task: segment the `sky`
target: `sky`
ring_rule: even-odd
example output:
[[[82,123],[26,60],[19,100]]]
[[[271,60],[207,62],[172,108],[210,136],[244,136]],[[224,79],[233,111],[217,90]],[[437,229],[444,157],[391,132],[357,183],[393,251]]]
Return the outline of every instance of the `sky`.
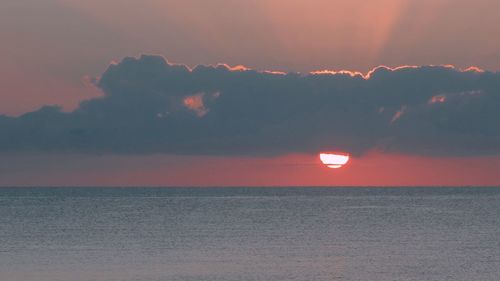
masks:
[[[0,0],[0,163],[0,185],[151,185],[155,186],[278,185],[500,185],[500,112],[500,38],[500,2],[493,0],[380,0],[375,1],[303,0],[202,1],[138,0]],[[333,172],[319,163],[318,152],[333,150],[352,154],[350,164]]]

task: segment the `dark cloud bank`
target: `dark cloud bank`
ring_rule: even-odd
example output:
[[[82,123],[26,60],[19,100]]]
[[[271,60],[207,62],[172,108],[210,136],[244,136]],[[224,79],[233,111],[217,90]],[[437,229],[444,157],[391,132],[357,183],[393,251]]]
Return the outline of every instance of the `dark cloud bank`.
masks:
[[[47,106],[19,117],[0,116],[0,151],[45,151],[95,153],[159,153],[227,155],[232,154],[251,154],[266,155],[297,152],[313,153],[324,150],[339,150],[359,154],[372,149],[395,152],[442,155],[475,155],[500,154],[500,74],[472,69],[463,70],[442,66],[402,67],[395,69],[379,67],[365,76],[346,72],[309,74],[260,72],[242,68],[232,69],[224,65],[214,66],[198,66],[191,70],[185,66],[168,63],[162,56],[143,56],[139,58],[126,58],[118,64],[110,66],[96,84],[106,93],[103,97],[85,101],[73,112],[62,112],[59,107]]]

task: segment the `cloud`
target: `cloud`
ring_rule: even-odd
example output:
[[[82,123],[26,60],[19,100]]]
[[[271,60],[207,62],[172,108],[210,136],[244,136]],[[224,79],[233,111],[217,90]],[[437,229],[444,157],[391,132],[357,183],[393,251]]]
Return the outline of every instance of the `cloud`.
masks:
[[[307,74],[257,71],[240,66],[233,68],[226,65],[208,66],[201,65],[191,69],[184,65],[169,63],[162,56],[143,55],[139,58],[127,58],[109,67],[96,83],[105,96],[84,101],[72,112],[62,112],[59,107],[47,106],[19,117],[0,116],[0,151],[42,151],[127,154],[166,153],[176,154],[245,155],[271,155],[300,152],[311,153],[326,150],[339,150],[359,155],[370,150],[435,155],[475,155],[500,154],[500,74],[473,68],[462,70],[449,66],[406,66],[395,68],[379,67],[364,75],[356,72],[327,70]]]

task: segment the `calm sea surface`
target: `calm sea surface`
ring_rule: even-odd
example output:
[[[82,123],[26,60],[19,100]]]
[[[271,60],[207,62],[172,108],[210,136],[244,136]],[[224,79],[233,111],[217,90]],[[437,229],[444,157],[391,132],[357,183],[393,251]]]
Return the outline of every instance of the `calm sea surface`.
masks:
[[[7,281],[175,281],[179,280],[196,281],[278,281],[353,280],[358,281],[432,281],[448,280],[459,281],[500,281],[500,188],[305,188],[24,188],[0,188],[0,281]]]

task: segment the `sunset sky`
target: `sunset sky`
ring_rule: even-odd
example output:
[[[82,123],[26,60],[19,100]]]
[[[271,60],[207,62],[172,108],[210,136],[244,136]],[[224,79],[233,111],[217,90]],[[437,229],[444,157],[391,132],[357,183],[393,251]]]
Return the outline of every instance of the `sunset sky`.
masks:
[[[0,121],[0,185],[218,186],[293,185],[351,186],[356,185],[500,185],[500,26],[500,0],[302,0],[262,0],[242,1],[220,0],[105,0],[0,0]],[[327,169],[317,155],[324,150],[351,154],[350,163],[339,169]]]

